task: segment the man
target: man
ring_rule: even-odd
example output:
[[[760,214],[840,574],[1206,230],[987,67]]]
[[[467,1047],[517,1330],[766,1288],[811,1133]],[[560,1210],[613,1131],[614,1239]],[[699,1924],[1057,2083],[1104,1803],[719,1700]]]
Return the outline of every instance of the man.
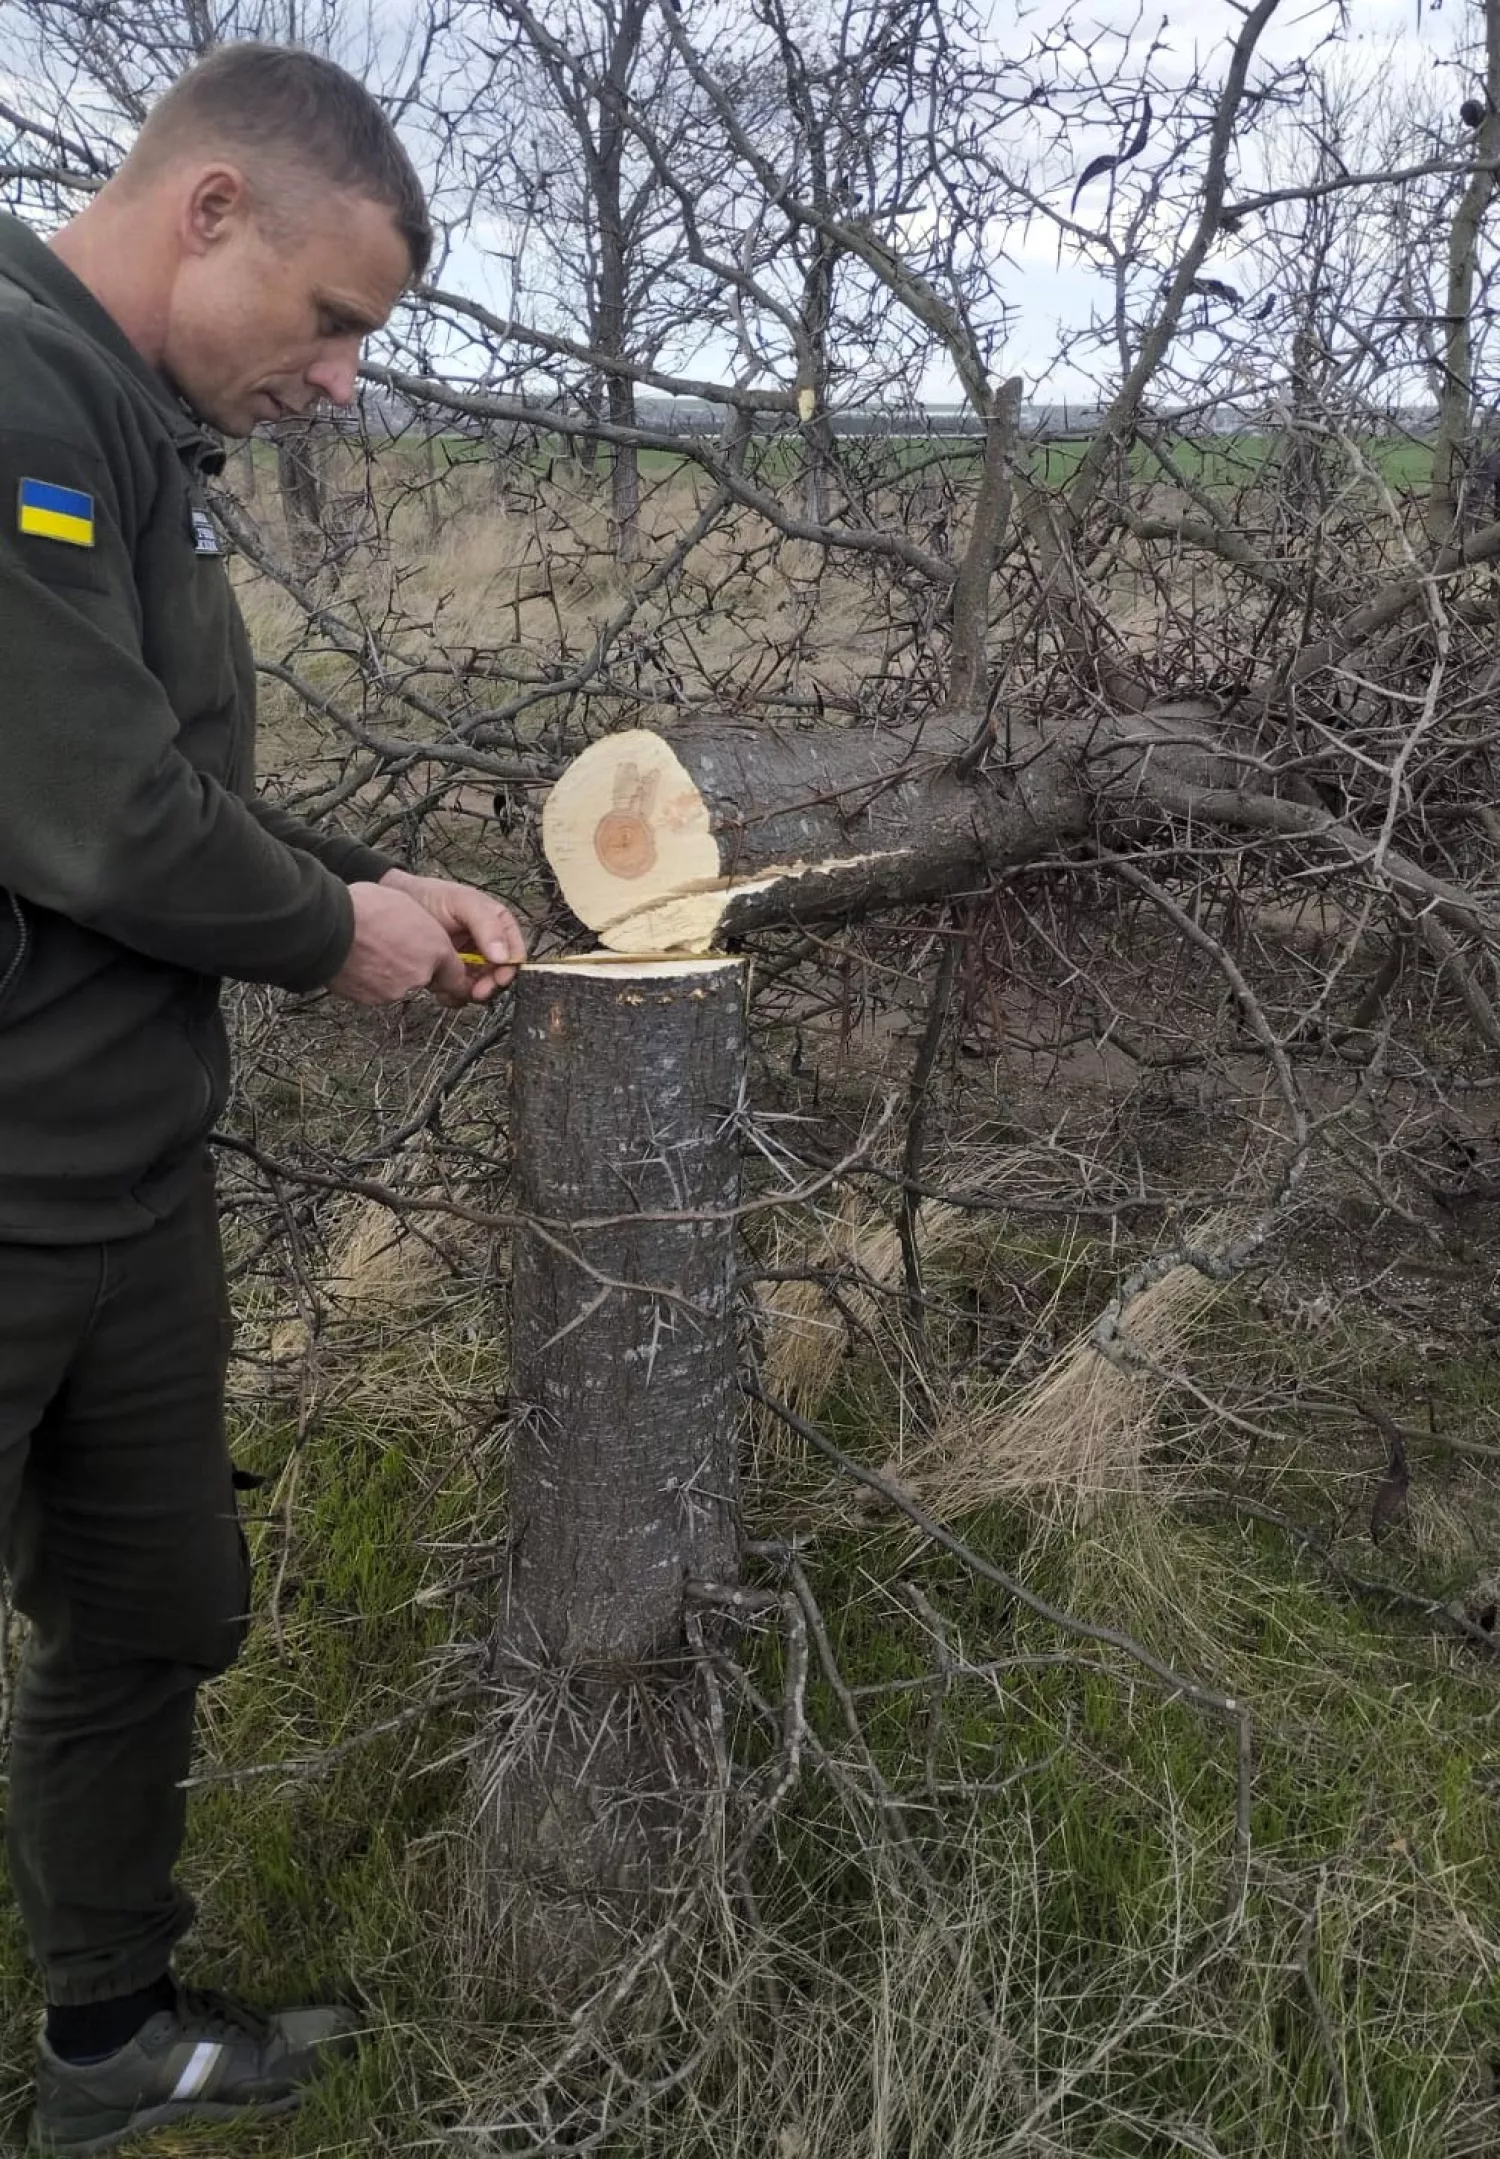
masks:
[[[223,458],[213,436],[353,396],[360,345],[427,263],[432,237],[418,180],[377,104],[343,71],[301,52],[242,45],[215,53],[160,99],[118,174],[50,244],[0,218],[0,1535],[16,1602],[32,1622],[11,1742],[7,1837],[11,1877],[49,2005],[39,2049],[37,2133],[44,2150],[93,2151],[187,2112],[221,2115],[290,2106],[349,2020],[330,2008],[264,2017],[173,1980],[169,1961],[192,1911],[175,1882],[197,1686],[237,1654],[248,1587],[222,1428],[228,1317],[205,1138],[225,1098],[228,1053],[217,1001],[222,976],[379,1003],[425,987],[454,1005],[508,985],[525,945],[508,910],[475,890],[407,874],[351,840],[311,831],[253,798],[253,667],[202,489]]]

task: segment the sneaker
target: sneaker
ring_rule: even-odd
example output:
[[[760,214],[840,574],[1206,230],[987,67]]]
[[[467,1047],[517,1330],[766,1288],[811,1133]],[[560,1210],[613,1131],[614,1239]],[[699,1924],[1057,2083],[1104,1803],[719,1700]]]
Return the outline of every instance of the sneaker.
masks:
[[[161,2125],[189,2119],[223,2120],[251,2114],[276,2115],[296,2108],[307,2083],[351,2046],[359,2021],[346,2010],[329,2007],[297,2009],[264,2016],[211,1990],[179,1986],[176,2008],[155,2013],[129,2043],[100,2061],[80,2064],[64,2061],[40,2039],[32,2150],[40,2154],[91,2153],[113,2149],[128,2138]]]

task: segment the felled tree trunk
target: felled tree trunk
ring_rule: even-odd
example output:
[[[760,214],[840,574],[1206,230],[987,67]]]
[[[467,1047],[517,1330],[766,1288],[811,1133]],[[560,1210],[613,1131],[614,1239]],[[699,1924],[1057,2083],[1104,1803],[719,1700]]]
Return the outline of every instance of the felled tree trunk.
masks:
[[[824,729],[778,734],[731,719],[689,723],[667,735],[637,729],[602,738],[568,766],[543,809],[543,845],[568,906],[613,950],[641,954],[710,950],[744,933],[777,924],[854,919],[878,909],[981,889],[995,876],[1092,834],[1127,847],[1166,821],[1303,841],[1330,860],[1363,871],[1375,859],[1373,838],[1331,812],[1292,775],[1277,782],[1260,759],[1214,738],[1214,707],[1185,698],[1137,712],[1066,721],[1044,731],[1031,724],[1000,725],[975,757],[973,719],[944,713],[911,730]],[[1500,935],[1500,917],[1473,896],[1388,847],[1380,857],[1380,876],[1390,889],[1455,929]]]
[[[673,1895],[714,1801],[697,1743],[691,1663],[684,1653],[685,1583],[735,1578],[739,1540],[733,1246],[741,1170],[735,1118],[746,1065],[743,966],[720,958],[624,963],[608,959],[529,966],[518,980],[514,1044],[514,1129],[518,1205],[528,1220],[514,1244],[509,1572],[495,1646],[496,1674],[510,1697],[484,1783],[484,1861],[492,1906],[506,1921],[520,1974],[564,1992],[583,1982],[612,1947]]]
[[[761,726],[724,720],[687,725],[667,735],[638,728],[602,738],[567,767],[542,813],[544,848],[569,907],[612,949],[623,952],[706,951],[741,933],[781,921],[841,918],[971,888],[994,869],[1025,862],[1105,818],[1128,819],[1168,787],[1232,786],[1232,768],[1202,736],[1203,709],[1180,708],[1060,728],[1046,739],[1030,727],[990,749],[982,770],[967,778],[961,770],[976,727],[972,717],[946,714],[910,731],[822,730],[777,734]]]

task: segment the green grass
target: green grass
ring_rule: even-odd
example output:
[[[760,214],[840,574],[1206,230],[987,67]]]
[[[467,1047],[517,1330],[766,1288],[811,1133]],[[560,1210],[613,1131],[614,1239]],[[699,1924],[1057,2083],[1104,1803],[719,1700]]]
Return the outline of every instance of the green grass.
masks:
[[[851,474],[866,485],[898,485],[931,470],[977,481],[981,459],[978,439],[935,434],[840,435],[835,453]],[[1264,486],[1285,449],[1281,437],[1248,431],[1241,433],[1175,437],[1161,447],[1184,480],[1208,493],[1232,498],[1239,490]],[[1422,494],[1431,482],[1432,444],[1406,435],[1356,437],[1361,454],[1397,496]],[[747,457],[747,476],[772,487],[786,486],[804,468],[800,437],[787,431],[752,440]],[[1031,478],[1046,490],[1067,487],[1088,447],[1085,438],[1024,443],[1021,462]],[[581,440],[544,435],[529,449],[508,454],[508,463],[528,468],[536,480],[580,462]],[[381,469],[398,483],[423,483],[429,471],[426,443],[414,435],[378,447],[374,454]],[[488,446],[460,436],[438,436],[434,446],[436,475],[492,462]],[[638,451],[639,471],[647,481],[666,481],[695,469],[693,457],[677,450],[648,448]],[[1127,453],[1130,478],[1137,485],[1174,484],[1154,451],[1137,440]],[[275,445],[257,441],[250,446],[258,487],[275,487]],[[1339,484],[1348,481],[1347,453],[1335,444],[1328,450],[1329,469]],[[600,488],[607,486],[612,450],[600,447],[595,471]],[[717,441],[703,437],[703,448],[716,457]]]
[[[976,439],[940,435],[839,436],[836,453],[849,470],[870,483],[894,484],[926,470],[941,469],[978,478],[980,446]],[[1238,489],[1263,485],[1282,450],[1279,437],[1250,433],[1175,438],[1162,446],[1185,480],[1212,493],[1232,494]],[[1399,493],[1425,490],[1431,475],[1431,445],[1407,437],[1361,438],[1361,449],[1389,486]],[[1039,485],[1053,490],[1067,486],[1087,449],[1086,439],[1027,443],[1022,450],[1025,469]],[[803,459],[799,439],[787,433],[753,441],[747,462],[750,476],[780,486],[801,470]],[[648,479],[662,479],[692,469],[692,458],[681,452],[651,448],[638,452],[639,469]],[[1130,477],[1139,484],[1171,483],[1157,456],[1139,441],[1129,450]],[[547,438],[525,459],[539,475],[573,453],[565,437]],[[485,448],[455,440],[442,445],[444,467],[487,462]],[[610,452],[601,452],[598,468],[601,484],[608,475]],[[705,437],[704,447],[716,455],[715,442]],[[381,452],[383,460],[402,454],[392,449]],[[1329,455],[1336,463],[1342,454],[1335,449]]]
[[[1181,438],[1162,445],[1166,456],[1184,480],[1210,494],[1232,497],[1238,490],[1263,486],[1273,475],[1283,447],[1276,437],[1248,433],[1200,438]],[[1361,441],[1362,454],[1396,494],[1424,491],[1431,477],[1431,446],[1402,436]],[[1087,447],[1081,441],[1033,446],[1028,461],[1032,476],[1049,489],[1067,486]],[[1171,477],[1156,455],[1144,445],[1136,442],[1129,453],[1130,478],[1138,484],[1172,484]],[[1335,448],[1329,452],[1330,467],[1340,481],[1348,476],[1342,453]]]
[[[1256,1723],[1254,1849],[1241,1919],[1226,1928],[1223,1897],[1233,1874],[1233,1742],[1211,1717],[1163,1702],[1153,1684],[1075,1664],[1029,1668],[1024,1660],[1058,1646],[1051,1630],[988,1605],[952,1561],[907,1561],[971,1652],[1014,1660],[995,1692],[974,1684],[949,1701],[939,1778],[1014,1777],[1002,1800],[914,1814],[965,1939],[1017,2048],[1024,2105],[1043,2104],[1060,2076],[1101,2047],[1106,2055],[1047,2115],[1060,2151],[1132,2157],[1173,2149],[1299,2155],[1347,2148],[1335,2131],[1335,2074],[1341,2081],[1354,2149],[1442,2159],[1457,2143],[1500,2044],[1500,1828],[1488,1769],[1496,1674],[1330,1598],[1271,1535],[1172,1522],[1124,1502],[1099,1516],[1082,1544],[1055,1531],[1029,1543],[1022,1568],[1031,1585],[1095,1616],[1132,1617],[1159,1651],[1250,1703]],[[763,1895],[793,1940],[832,1896],[859,1915],[844,1933],[841,1979],[860,1961],[865,1999],[901,1985],[904,1965],[882,1943],[881,1893],[848,1860],[857,1842],[808,1790],[794,1862]],[[828,1552],[818,1580],[848,1678],[890,1684],[932,1669],[919,1637],[868,1591],[889,1570],[867,1544]],[[985,2033],[958,2018],[925,2086],[938,2118],[902,2149],[988,2151],[983,2140],[954,2144],[963,2093],[982,2075]],[[866,1721],[871,1746],[890,1782],[920,1788],[927,1695],[905,1691]],[[977,1523],[976,1542],[1014,1565],[1020,1556],[1014,1515]],[[1140,1619],[1142,1550],[1143,1539],[1159,1620]],[[874,2071],[852,2045],[844,2077],[861,2085]],[[826,2123],[817,2149],[858,2149]],[[788,2102],[805,2114],[828,2098],[810,2087]],[[821,1728],[833,1731],[832,1703],[814,1690]]]
[[[1339,1594],[1277,1533],[1143,1495],[1106,1502],[1077,1534],[1006,1506],[968,1524],[975,1548],[1070,1608],[1130,1629],[1159,1654],[1249,1704],[1255,1725],[1254,1850],[1233,1924],[1224,1915],[1235,1876],[1233,1739],[1223,1721],[1164,1699],[1156,1683],[1113,1653],[1073,1644],[885,1517],[857,1527],[816,1466],[783,1458],[754,1504],[763,1519],[788,1503],[813,1533],[807,1565],[845,1680],[858,1689],[867,1757],[848,1739],[832,1689],[814,1672],[808,1715],[845,1780],[838,1789],[810,1762],[752,1860],[763,1929],[722,1920],[639,2060],[658,2076],[711,2033],[696,2070],[596,2148],[624,2159],[978,2159],[1010,2150],[1123,2159],[1187,2152],[1265,2159],[1494,2159],[1500,2124],[1484,2102],[1500,2051],[1500,1830],[1494,1748],[1500,1669],[1409,1620]],[[186,1871],[202,1905],[188,1968],[266,2001],[356,1987],[373,2006],[373,2042],[288,2124],[159,2135],[140,2149],[175,2156],[413,2153],[469,2113],[523,2103],[558,2029],[507,1997],[503,1974],[467,1970],[456,1885],[470,1817],[460,1749],[475,1721],[462,1707],[408,1722],[313,1773],[291,1770],[199,1793]],[[490,1586],[444,1591],[458,1554],[498,1534],[502,1475],[484,1438],[501,1381],[476,1295],[432,1307],[433,1335],[356,1357],[334,1337],[325,1351],[326,1400],[296,1457],[283,1411],[250,1399],[240,1417],[239,1458],[274,1478],[256,1534],[262,1607],[285,1562],[276,1628],[265,1611],[244,1661],[213,1692],[204,1730],[205,1763],[230,1770],[324,1754],[453,1682],[452,1649],[483,1637]],[[0,1913],[2,2107],[19,2136],[33,1995],[12,1916]],[[1354,1530],[1339,1549],[1351,1565],[1409,1587],[1450,1581],[1455,1550],[1435,1531],[1372,1553]],[[971,1659],[1002,1661],[992,1681],[957,1681],[933,1724],[931,1643],[899,1585],[914,1580]],[[854,1371],[828,1409],[844,1443],[877,1462],[890,1451],[877,1383]],[[1294,1353],[1310,1363],[1354,1355],[1393,1390],[1415,1376],[1367,1318],[1359,1339]],[[1074,1259],[1032,1238],[1009,1261],[1039,1300],[1077,1288]],[[1454,1357],[1440,1384],[1477,1421],[1500,1408],[1494,1362]],[[912,1802],[905,1818],[933,1895],[883,1835],[867,1761]],[[1314,1519],[1319,1479],[1337,1493],[1347,1469],[1313,1434],[1289,1507]],[[1224,1321],[1220,1349],[1267,1359],[1287,1350],[1246,1306]],[[607,2082],[607,2050],[585,2056],[561,2096],[586,2117]],[[756,1676],[774,1698],[785,1674],[781,1641],[769,1630],[754,1648]],[[1465,1518],[1493,1550],[1493,1488],[1464,1482]],[[1010,2067],[972,1987],[956,1977],[945,1940],[995,2009]],[[740,1721],[741,1759],[766,1754],[766,1733]],[[1004,1779],[1003,1791],[964,1798],[951,1788]],[[1006,2141],[1031,2111],[1029,2142]]]

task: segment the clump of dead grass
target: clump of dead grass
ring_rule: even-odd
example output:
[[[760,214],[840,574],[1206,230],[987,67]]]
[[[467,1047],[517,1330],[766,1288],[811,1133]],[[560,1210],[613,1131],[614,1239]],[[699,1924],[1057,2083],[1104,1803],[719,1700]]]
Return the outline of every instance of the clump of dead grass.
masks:
[[[347,1349],[357,1342],[367,1344],[433,1314],[453,1269],[432,1237],[379,1201],[352,1196],[337,1205],[322,1264],[306,1270],[297,1287],[295,1311],[281,1310],[266,1322],[265,1347],[274,1364],[293,1365],[307,1357],[316,1342]],[[483,1274],[483,1254],[471,1253],[476,1275]]]
[[[1105,1495],[1138,1487],[1178,1370],[1205,1318],[1223,1292],[1224,1281],[1186,1258],[1157,1275],[1075,1338],[1036,1378],[1016,1392],[1004,1380],[966,1381],[954,1391],[938,1420],[930,1446],[908,1468],[927,1506],[942,1517],[969,1514],[999,1499],[1026,1494],[1081,1518]],[[1188,1241],[1193,1250],[1211,1250],[1226,1239],[1228,1221],[1218,1216],[1195,1231]]]
[[[1077,1334],[1029,1382],[1017,1387],[1013,1374],[1053,1332],[1063,1291],[1053,1297],[1005,1372],[991,1376],[967,1370],[943,1400],[929,1439],[899,1467],[934,1512],[951,1517],[977,1511],[998,1498],[1026,1494],[1081,1516],[1106,1494],[1138,1489],[1179,1369],[1224,1289],[1223,1280],[1186,1258],[1148,1277],[1119,1307]],[[797,1278],[769,1283],[764,1292],[762,1378],[768,1393],[804,1415],[814,1415],[828,1396],[851,1349],[898,1374],[909,1354],[899,1315],[905,1262],[895,1219],[870,1217],[852,1196],[808,1238],[783,1231],[767,1257],[771,1269],[806,1269]],[[985,1229],[961,1204],[929,1201],[916,1214],[916,1238],[924,1274],[952,1263]],[[1193,1230],[1184,1249],[1209,1253],[1230,1240],[1230,1222],[1219,1215]],[[984,1186],[988,1198],[1025,1165],[1023,1149],[1012,1164],[1002,1149],[987,1165]]]
[[[869,1216],[852,1196],[846,1198],[837,1213],[815,1224],[810,1238],[796,1231],[779,1231],[769,1262],[774,1269],[805,1267],[806,1275],[769,1284],[763,1295],[764,1343],[761,1376],[767,1391],[804,1415],[813,1413],[826,1396],[851,1345],[878,1346],[887,1334],[904,1273],[902,1243],[895,1219]],[[928,1200],[918,1208],[915,1219],[916,1248],[924,1268],[951,1257],[974,1236],[973,1220],[960,1205]]]

